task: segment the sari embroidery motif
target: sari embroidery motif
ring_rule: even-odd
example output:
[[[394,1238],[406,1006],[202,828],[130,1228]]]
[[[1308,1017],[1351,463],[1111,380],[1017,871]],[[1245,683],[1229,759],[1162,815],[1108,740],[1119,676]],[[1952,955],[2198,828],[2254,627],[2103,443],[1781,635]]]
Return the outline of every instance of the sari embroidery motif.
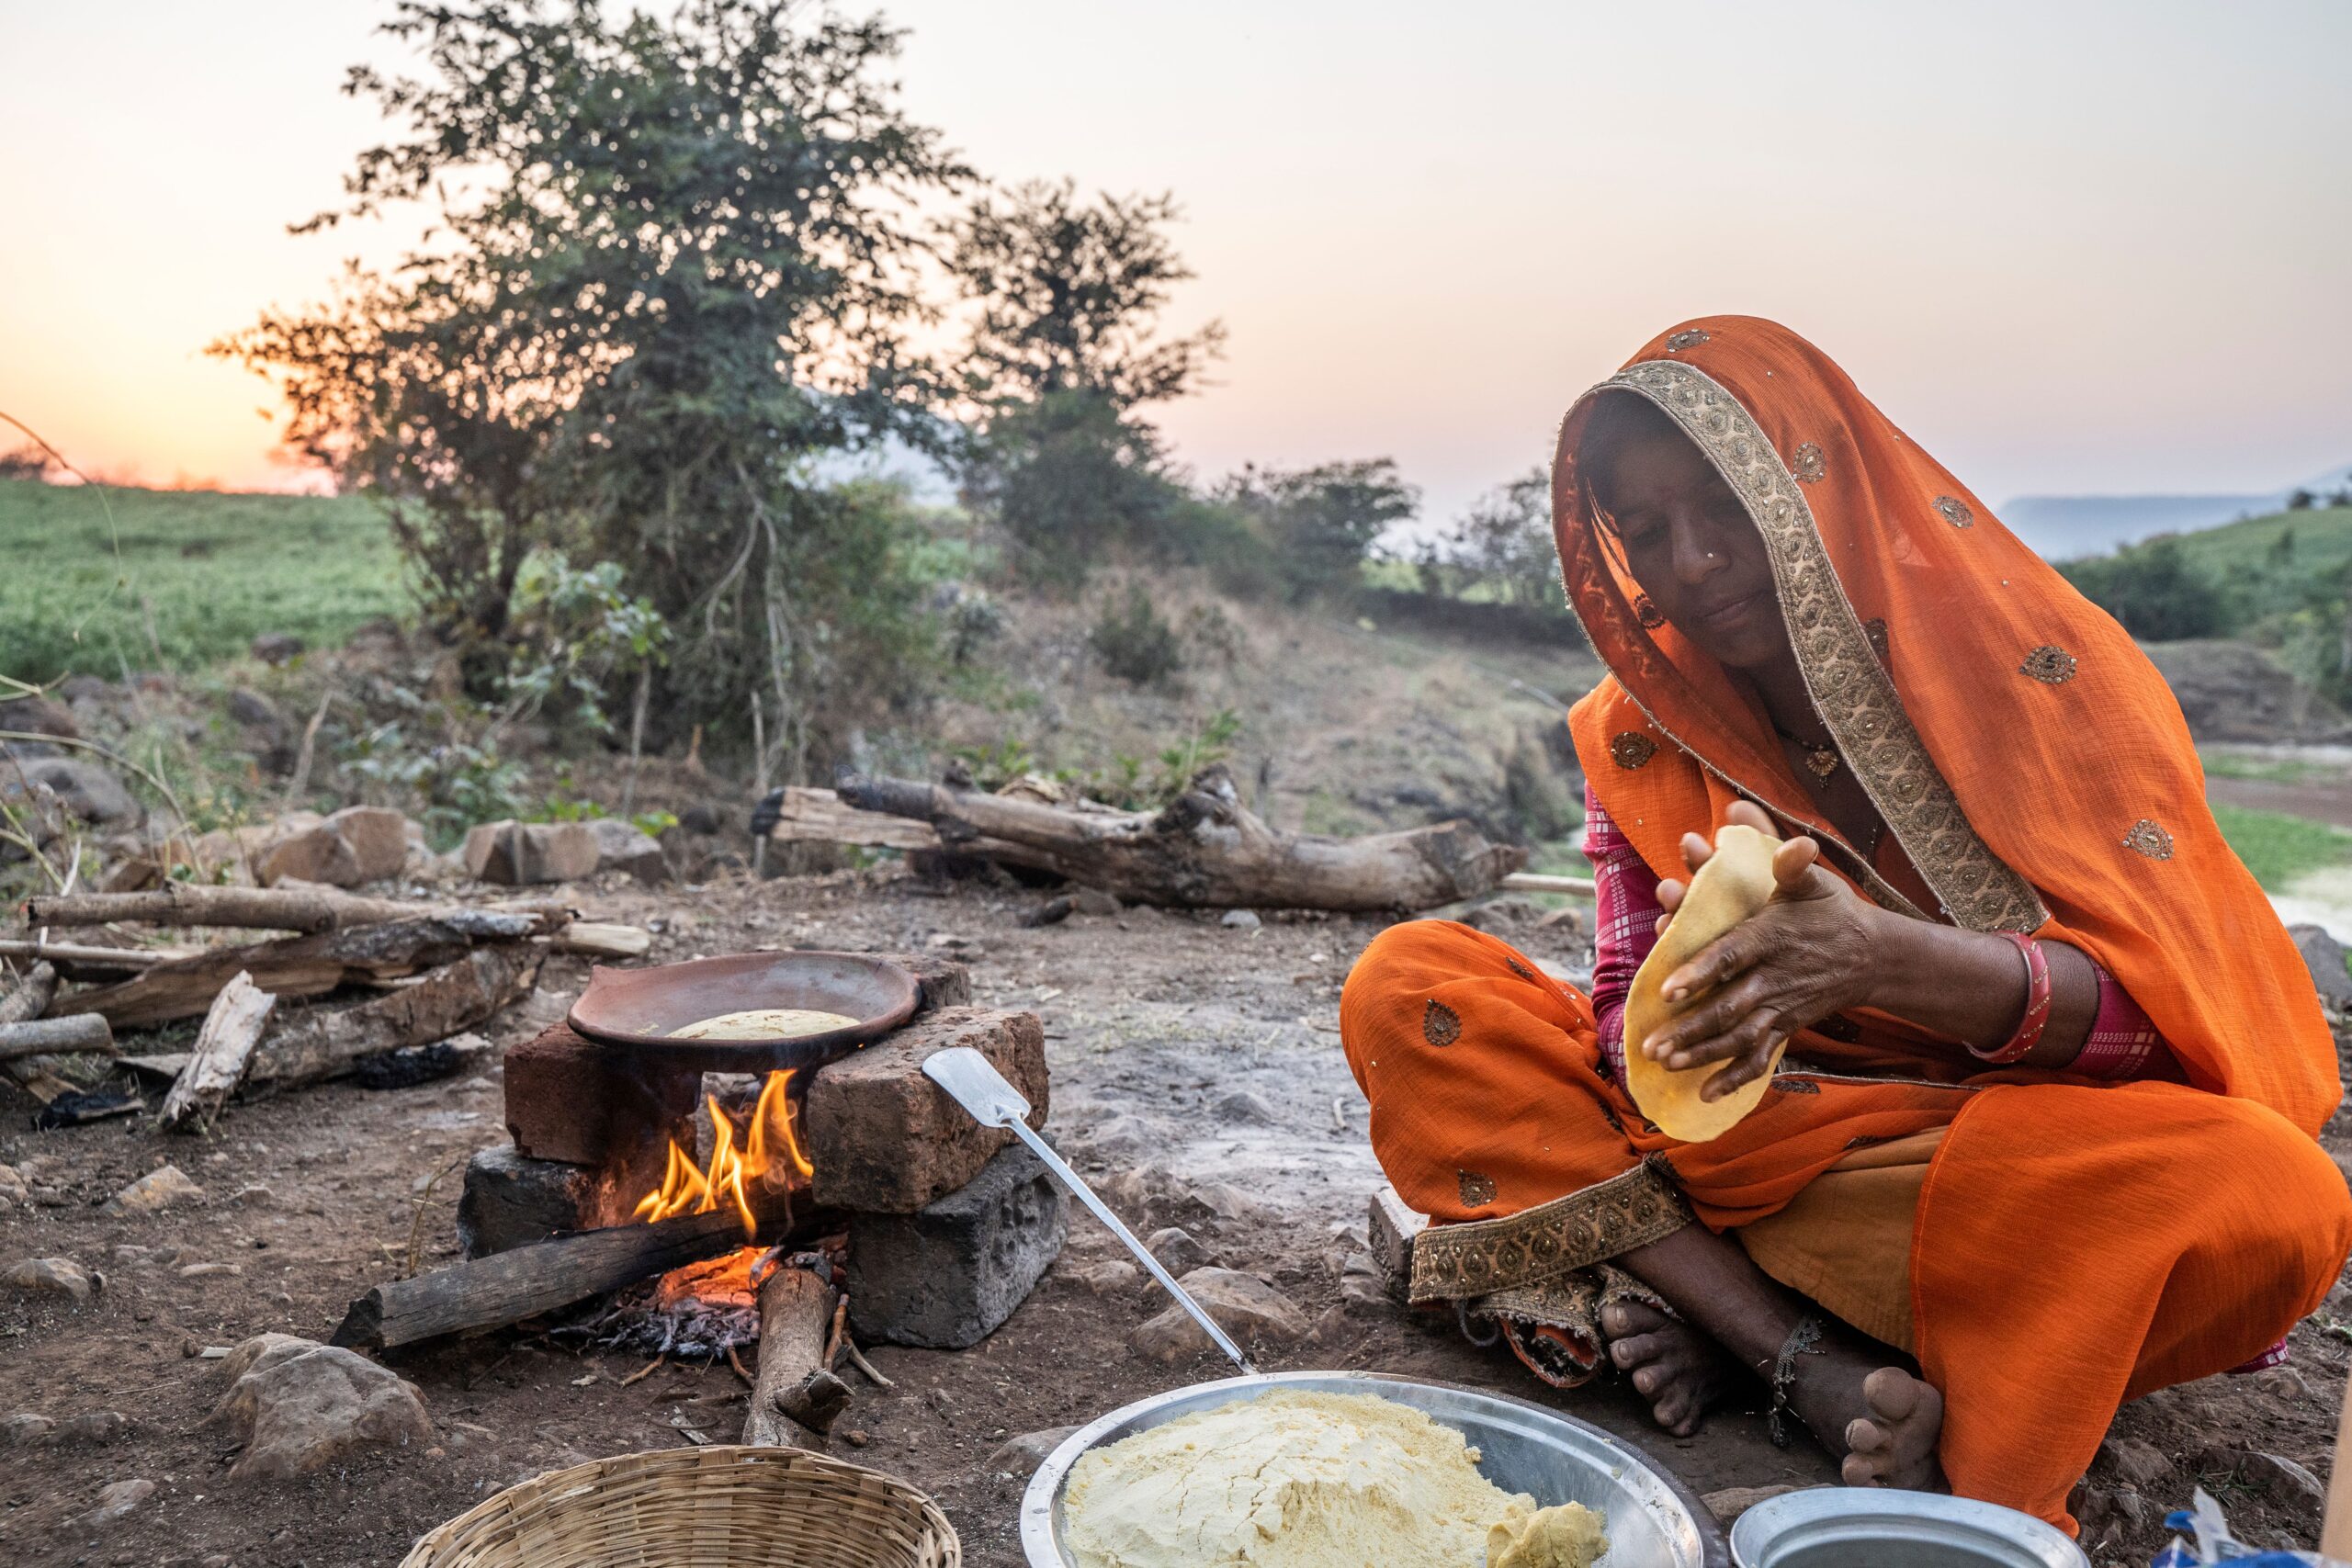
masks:
[[[1612,761],[1620,767],[1630,771],[1640,768],[1649,761],[1657,750],[1656,741],[1636,732],[1627,731],[1615,736],[1611,742],[1610,750]]]
[[[1414,1241],[1409,1299],[1414,1303],[1482,1296],[1505,1289],[1533,1284],[1662,1239],[1690,1221],[1690,1210],[1674,1183],[1645,1162],[1607,1180],[1509,1216],[1430,1226]]]
[[[1422,1034],[1430,1045],[1441,1047],[1451,1046],[1459,1040],[1462,1031],[1460,1017],[1454,1010],[1431,998],[1427,1003],[1422,1021]]]
[[[2054,645],[2043,645],[2031,649],[2020,667],[2019,673],[2038,682],[2052,685],[2064,683],[2075,676],[2078,661],[2074,655]]]
[[[2169,861],[2175,853],[2175,843],[2171,833],[2152,819],[2142,818],[2128,830],[2121,841],[2124,846],[2152,860]]]
[[[1955,528],[1967,528],[1973,525],[1973,510],[1958,498],[1947,495],[1939,495],[1933,502],[1934,509]]]
[[[1791,468],[1798,481],[1805,483],[1818,482],[1826,474],[1826,462],[1822,450],[1815,443],[1806,442],[1797,447],[1792,457]]]

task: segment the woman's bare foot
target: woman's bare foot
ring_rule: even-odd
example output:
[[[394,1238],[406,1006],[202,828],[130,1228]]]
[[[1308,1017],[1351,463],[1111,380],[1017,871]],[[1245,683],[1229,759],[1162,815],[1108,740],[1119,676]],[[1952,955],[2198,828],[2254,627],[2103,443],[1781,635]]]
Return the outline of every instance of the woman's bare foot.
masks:
[[[1620,1301],[1604,1307],[1601,1318],[1612,1362],[1628,1376],[1634,1389],[1651,1403],[1653,1416],[1659,1427],[1678,1437],[1689,1437],[1699,1429],[1705,1411],[1718,1400],[1738,1368],[1726,1352],[1703,1332],[1640,1302]]]
[[[1842,1462],[1842,1479],[1849,1485],[1925,1489],[1941,1481],[1936,1456],[1943,1415],[1943,1398],[1934,1387],[1897,1367],[1881,1367],[1864,1381],[1863,1393],[1869,1414],[1849,1422],[1844,1435],[1849,1451]]]

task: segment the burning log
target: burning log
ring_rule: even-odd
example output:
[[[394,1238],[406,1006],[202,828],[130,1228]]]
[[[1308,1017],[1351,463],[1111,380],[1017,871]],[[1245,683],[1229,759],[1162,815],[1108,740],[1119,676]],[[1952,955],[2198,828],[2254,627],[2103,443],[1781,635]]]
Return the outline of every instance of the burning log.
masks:
[[[206,1016],[187,1062],[170,1089],[158,1117],[162,1127],[177,1127],[196,1118],[210,1121],[243,1081],[264,1028],[278,998],[255,986],[250,975],[241,971],[221,989]]]
[[[828,1336],[835,1317],[838,1296],[810,1255],[796,1255],[775,1267],[758,1288],[761,1323],[757,1371],[741,1441],[749,1445],[818,1449],[852,1396],[852,1390],[828,1368]]]
[[[20,1022],[0,1023],[0,1062],[41,1055],[90,1052],[112,1054],[114,1047],[112,1033],[104,1018],[94,1015],[28,1020]]]
[[[560,1236],[373,1288],[354,1303],[330,1343],[354,1348],[390,1348],[447,1335],[497,1328],[615,1290],[675,1268],[719,1256],[742,1245],[741,1218],[730,1210],[677,1215],[661,1222],[609,1227]]]
[[[897,779],[854,779],[842,784],[838,798],[853,807],[929,823],[944,850],[993,856],[1000,843],[1016,847],[1020,863],[1035,865],[1133,902],[1178,907],[1317,908],[1365,912],[1433,908],[1489,891],[1524,863],[1524,851],[1489,842],[1465,822],[1453,821],[1401,832],[1345,839],[1278,831],[1242,806],[1229,773],[1220,763],[1201,772],[1175,802],[1157,813],[1119,812]]]
[[[232,976],[243,972],[262,989],[282,998],[323,995],[347,984],[399,978],[448,964],[481,942],[505,942],[548,934],[564,924],[560,912],[458,909],[420,915],[412,908],[407,919],[242,946],[216,949],[152,966],[130,979],[69,998],[61,1011],[102,1013],[116,1028],[137,1028],[206,1013]]]
[[[481,1022],[524,997],[534,987],[546,951],[541,942],[517,941],[485,944],[381,998],[343,1010],[312,1009],[277,1022],[254,1054],[249,1078],[284,1086],[332,1079],[352,1070],[361,1058],[440,1041]]]
[[[454,908],[359,896],[323,886],[254,888],[172,883],[159,888],[137,892],[67,894],[37,897],[28,901],[28,921],[37,926],[82,927],[125,921],[175,926],[250,928],[310,933],[411,919],[423,915],[447,915]],[[524,913],[537,915],[552,928],[570,920],[570,911],[560,904],[537,902],[500,906],[472,912]]]

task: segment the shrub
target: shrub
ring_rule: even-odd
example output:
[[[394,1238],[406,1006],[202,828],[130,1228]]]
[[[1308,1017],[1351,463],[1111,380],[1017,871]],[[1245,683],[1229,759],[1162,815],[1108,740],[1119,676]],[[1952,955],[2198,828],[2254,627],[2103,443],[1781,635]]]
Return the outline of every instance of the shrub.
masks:
[[[2087,598],[2112,615],[2135,637],[2160,642],[2222,634],[2229,622],[2227,600],[2222,589],[2189,562],[2177,537],[2167,536],[2120,549],[2112,556],[2059,563],[2058,570]]]
[[[1159,615],[1142,584],[1131,584],[1127,592],[1123,611],[1105,607],[1090,636],[1090,643],[1109,673],[1140,686],[1163,682],[1182,669],[1181,643],[1176,630]]]

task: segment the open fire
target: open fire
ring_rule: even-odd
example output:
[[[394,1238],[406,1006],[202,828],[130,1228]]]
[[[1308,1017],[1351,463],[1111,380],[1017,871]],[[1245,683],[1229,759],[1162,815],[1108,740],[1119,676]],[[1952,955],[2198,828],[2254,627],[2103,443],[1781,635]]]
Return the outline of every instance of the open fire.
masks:
[[[634,1218],[650,1223],[684,1213],[713,1213],[730,1207],[741,1219],[747,1239],[758,1238],[753,1194],[806,1182],[814,1173],[799,1145],[789,1089],[793,1070],[771,1071],[741,1132],[715,1097],[706,1096],[715,1134],[708,1165],[699,1168],[674,1137],[670,1141],[662,1181],[634,1206]]]

